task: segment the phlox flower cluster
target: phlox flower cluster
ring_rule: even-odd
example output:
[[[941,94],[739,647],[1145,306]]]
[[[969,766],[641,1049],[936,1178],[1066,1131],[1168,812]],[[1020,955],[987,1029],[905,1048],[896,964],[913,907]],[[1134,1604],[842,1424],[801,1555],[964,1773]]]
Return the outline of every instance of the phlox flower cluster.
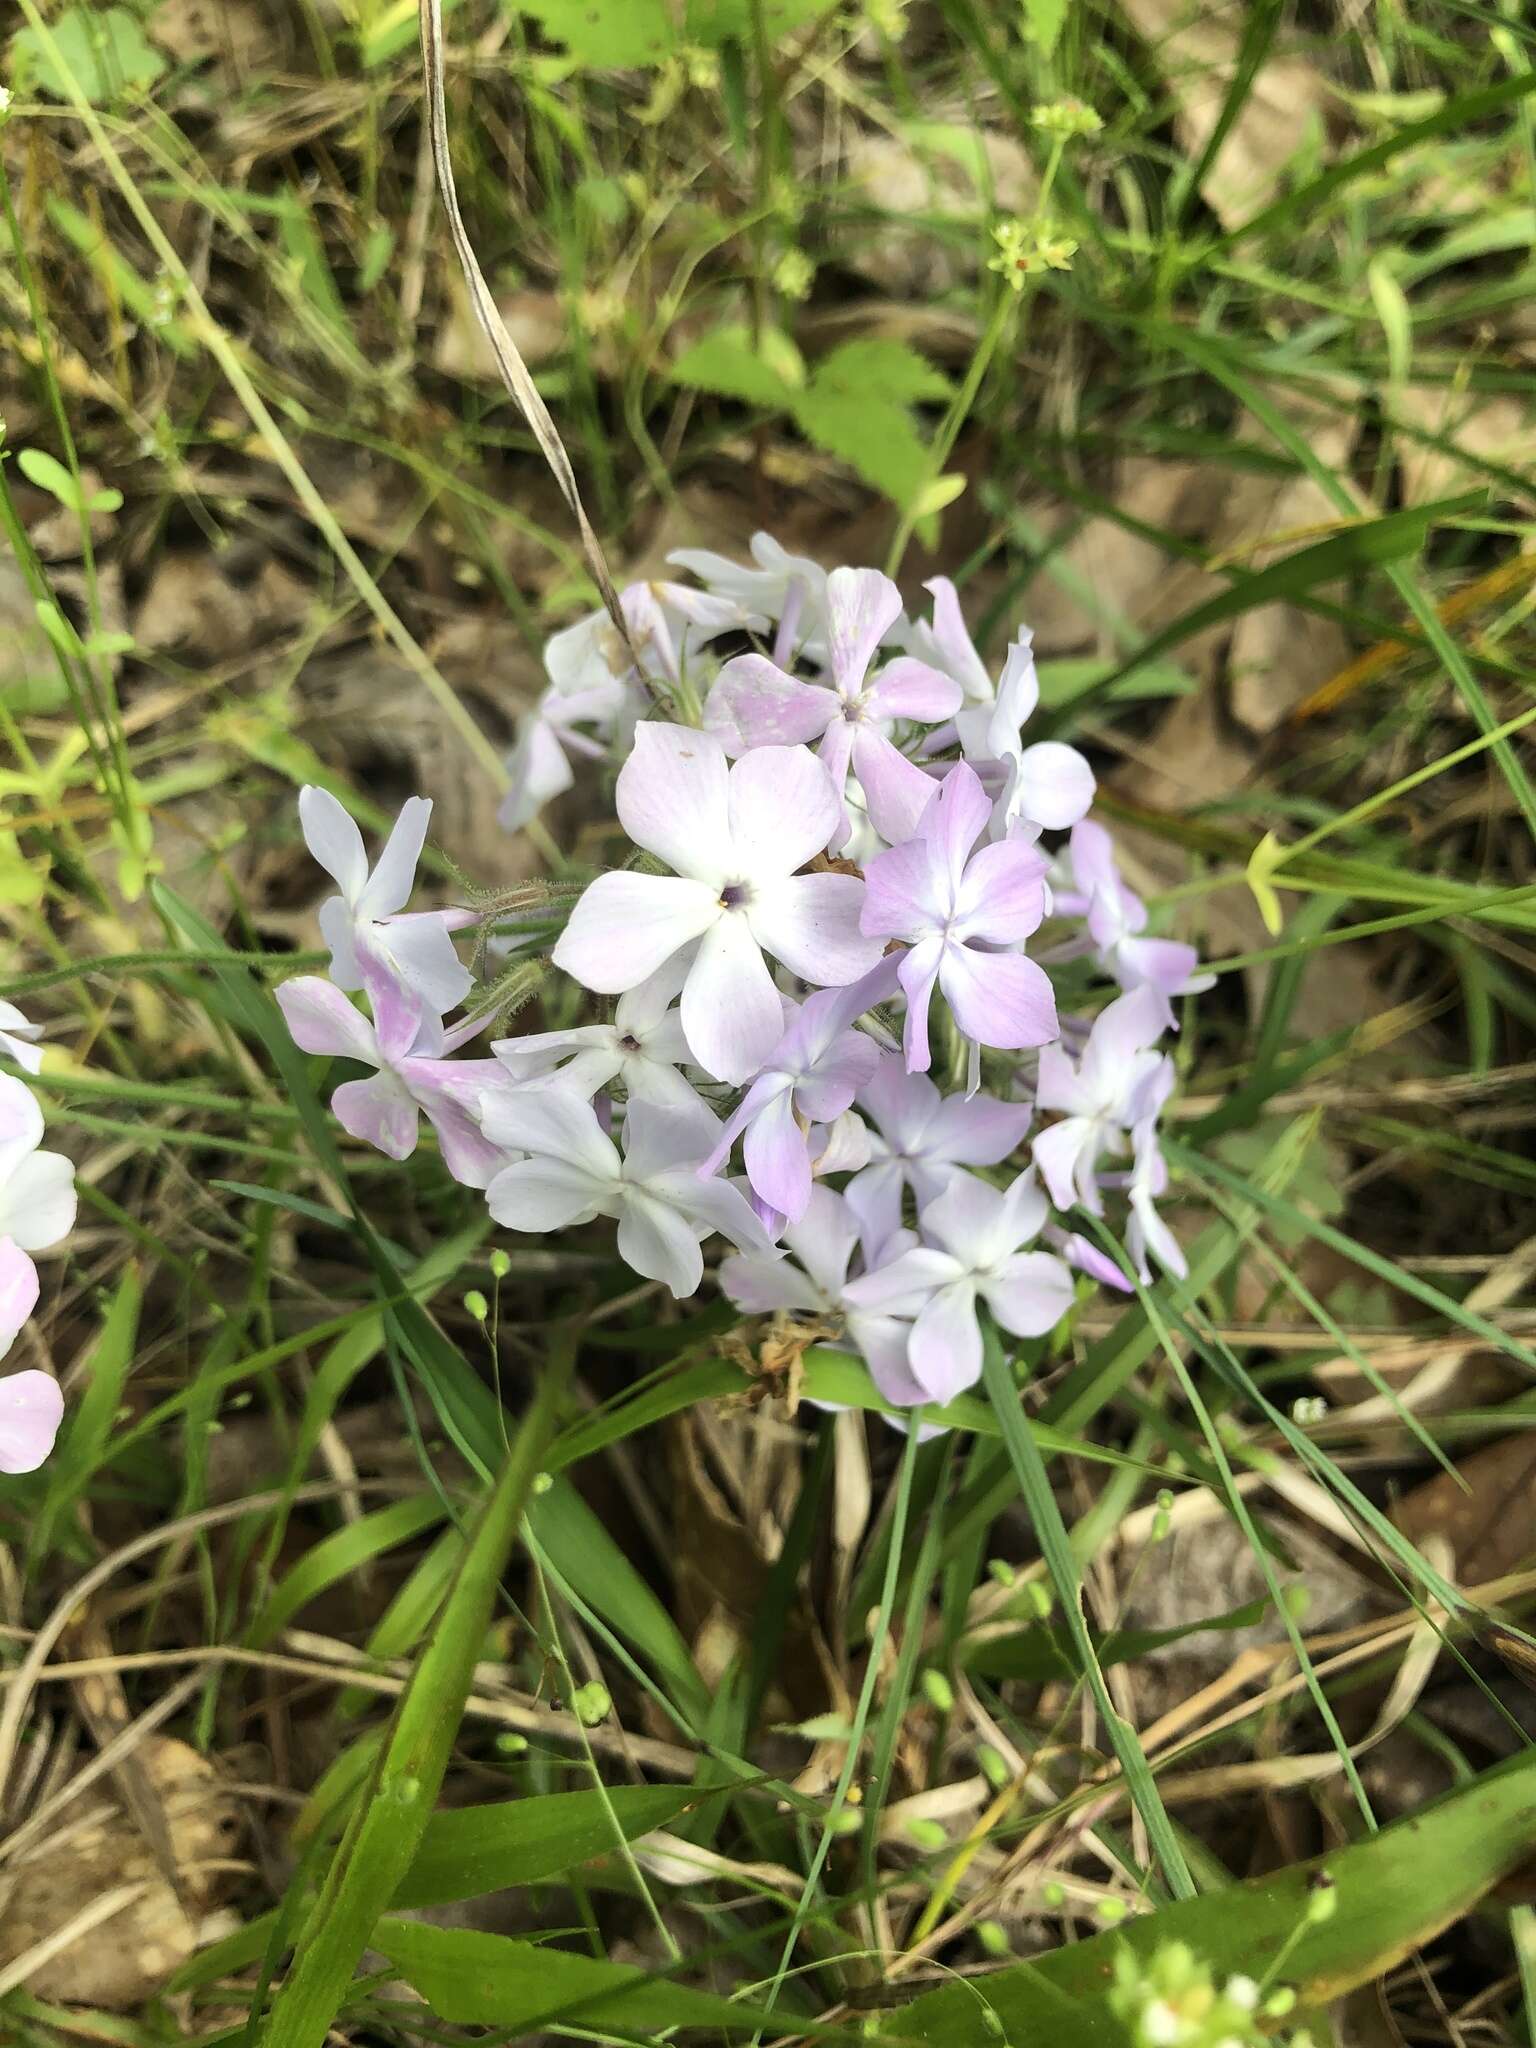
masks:
[[[67,1157],[41,1148],[45,1120],[31,1089],[17,1076],[0,1073],[0,1360],[6,1357],[36,1306],[40,1280],[31,1254],[47,1250],[69,1234],[77,1215],[73,1165]],[[52,1450],[63,1415],[63,1397],[57,1381],[46,1371],[30,1369],[0,1375],[0,1473],[15,1474],[36,1470]],[[0,1001],[0,1054],[30,1074],[41,1070],[40,1027],[30,1024],[11,1003]]]
[[[929,616],[910,620],[894,582],[873,568],[822,568],[757,535],[749,566],[691,550],[671,558],[694,582],[639,583],[621,594],[626,636],[602,613],[557,634],[546,651],[549,687],[516,732],[503,822],[521,827],[552,797],[615,766],[614,812],[628,848],[570,904],[551,964],[599,1001],[572,1026],[495,1039],[479,1057],[457,1057],[490,1016],[449,1019],[471,990],[453,942],[473,911],[406,909],[431,807],[412,798],[372,869],[355,825],[334,797],[310,787],[299,804],[307,844],[338,885],[320,913],[332,974],[291,980],[277,992],[297,1044],[368,1070],[335,1089],[333,1111],[348,1132],[403,1160],[428,1119],[448,1168],[508,1230],[538,1234],[611,1217],[619,1255],[638,1274],[686,1298],[704,1282],[706,1241],[728,1241],[717,1284],[744,1314],[828,1319],[895,1406],[944,1403],[980,1376],[983,1312],[1015,1337],[1042,1337],[1072,1308],[1077,1274],[1125,1290],[1133,1283],[1074,1212],[1103,1221],[1142,1280],[1185,1264],[1157,1202],[1168,1186],[1158,1122],[1174,1086],[1174,999],[1205,987],[1192,947],[1154,934],[1091,810],[1095,777],[1077,749],[1026,732],[1040,699],[1028,633],[1019,633],[995,677],[970,639],[953,584],[934,578]]]

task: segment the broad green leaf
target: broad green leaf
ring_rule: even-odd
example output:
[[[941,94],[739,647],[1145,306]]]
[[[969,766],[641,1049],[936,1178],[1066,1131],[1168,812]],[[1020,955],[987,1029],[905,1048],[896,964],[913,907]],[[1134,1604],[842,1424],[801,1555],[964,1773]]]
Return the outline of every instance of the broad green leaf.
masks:
[[[846,463],[903,510],[911,509],[932,485],[930,452],[912,409],[915,401],[948,397],[950,380],[905,343],[873,336],[846,343],[818,364],[808,388],[796,395],[792,410],[805,437]]]
[[[83,508],[83,500],[75,479],[66,466],[44,450],[29,447],[18,451],[16,461],[21,473],[35,486],[48,492],[66,509],[79,513]]]
[[[620,1786],[605,1790],[580,1789],[434,1813],[409,1870],[391,1901],[396,1909],[446,1903],[546,1880],[616,1848],[619,1836],[628,1841],[665,1826],[709,1795],[688,1787]]]
[[[795,30],[827,10],[827,0],[686,0],[686,40],[714,48],[730,40],[750,45],[757,32],[757,14],[760,6],[763,31],[770,40]]]
[[[39,90],[60,101],[71,97],[67,80],[72,79],[91,105],[105,105],[126,93],[141,92],[154,84],[165,72],[166,60],[146,39],[136,18],[126,7],[78,5],[68,9],[51,24],[51,40],[30,27],[23,28],[12,41],[11,59],[15,81],[25,90]]]
[[[906,508],[930,479],[930,455],[907,406],[876,394],[817,383],[796,398],[795,417],[804,436],[816,446],[840,460],[899,507]]]
[[[666,0],[517,0],[518,10],[534,19],[552,40],[561,44],[579,67],[595,69],[636,68],[662,63],[679,45],[678,28]]]
[[[685,351],[671,367],[674,380],[694,388],[759,406],[782,409],[791,403],[795,389],[754,345],[749,329],[731,324],[713,331]],[[792,351],[794,346],[785,336],[778,339]],[[799,361],[797,351],[790,360]]]
[[[1348,1848],[1255,1880],[1162,1908],[1114,1930],[987,1975],[988,2034],[1017,2044],[1048,2040],[1053,2048],[1098,2048],[1123,2040],[1103,2002],[1116,1954],[1123,1948],[1143,1957],[1170,1941],[1184,1941],[1219,1977],[1236,1972],[1262,1976],[1264,1964],[1300,1931],[1284,1958],[1282,1980],[1296,1987],[1303,2006],[1326,2003],[1386,1973],[1473,1908],[1503,1877],[1529,1857],[1536,1803],[1536,1755],[1526,1751],[1509,1765],[1483,1775],[1425,1811]],[[880,2040],[924,2042],[935,2048],[974,2048],[981,2038],[975,1987],[957,1983],[925,1995],[888,2018],[878,2032]],[[1336,1908],[1326,1920],[1307,1924],[1307,1905],[1323,1879],[1332,1885]]]
[[[813,383],[823,390],[841,390],[850,394],[867,393],[899,401],[943,400],[951,396],[950,379],[908,344],[894,339],[879,336],[856,339],[846,342],[818,363]]]
[[[537,20],[550,38],[562,44],[575,64],[588,69],[634,68],[659,65],[687,44],[717,48],[728,41],[750,43],[757,33],[758,7],[763,30],[770,39],[789,33],[824,11],[825,0],[687,0],[686,7],[672,7],[667,0],[514,0],[519,10]]]
[[[651,1976],[637,1967],[496,1935],[391,1919],[378,1926],[373,1943],[425,1999],[435,2016],[452,2024],[493,2026],[517,2034],[529,2033],[559,2017],[589,2030],[613,2029],[647,2037],[678,2027],[755,2031],[771,2023],[804,2031],[810,2023],[787,2012],[771,2016],[761,2008]]]

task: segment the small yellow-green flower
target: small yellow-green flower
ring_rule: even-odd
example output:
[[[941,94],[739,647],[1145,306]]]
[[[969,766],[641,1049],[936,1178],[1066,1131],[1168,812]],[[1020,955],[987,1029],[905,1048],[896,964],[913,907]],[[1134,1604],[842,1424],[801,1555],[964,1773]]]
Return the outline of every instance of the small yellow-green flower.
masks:
[[[1083,102],[1070,98],[1041,105],[1033,110],[1030,116],[1031,125],[1041,132],[1064,141],[1097,133],[1102,129],[1102,122],[1097,113]]]
[[[1063,232],[1057,223],[1046,220],[1027,222],[1010,220],[998,224],[992,232],[999,251],[989,262],[988,267],[1004,276],[1016,291],[1021,291],[1026,277],[1051,269],[1065,271],[1071,269],[1071,259],[1078,247],[1076,240]]]

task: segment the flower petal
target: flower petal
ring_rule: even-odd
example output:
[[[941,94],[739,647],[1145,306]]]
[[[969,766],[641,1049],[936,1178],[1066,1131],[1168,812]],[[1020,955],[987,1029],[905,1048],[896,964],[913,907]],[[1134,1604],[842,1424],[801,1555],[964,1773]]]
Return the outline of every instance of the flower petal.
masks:
[[[385,1070],[365,1080],[347,1082],[338,1087],[331,1097],[331,1110],[348,1133],[398,1161],[412,1156],[419,1138],[419,1107],[394,1072]]]
[[[0,1358],[8,1353],[18,1334],[34,1310],[39,1295],[39,1282],[35,1263],[11,1237],[0,1237]]]
[[[971,1173],[956,1169],[941,1195],[921,1211],[922,1234],[954,1257],[965,1270],[989,1264],[1016,1249],[1005,1238],[1006,1218],[1005,1199],[1001,1192]]]
[[[729,834],[738,873],[725,879],[761,883],[791,874],[824,848],[841,819],[839,796],[825,768],[806,747],[759,747],[732,765],[729,780]]]
[[[794,1224],[804,1215],[812,1193],[811,1159],[806,1135],[794,1117],[791,1095],[785,1090],[769,1101],[748,1125],[744,1142],[744,1160],[749,1181],[755,1192]]]
[[[290,1034],[298,1048],[307,1053],[348,1057],[376,1067],[381,1058],[375,1029],[331,983],[318,976],[300,976],[280,984],[275,993]]]
[[[929,1394],[912,1372],[909,1360],[911,1324],[894,1318],[857,1313],[847,1319],[847,1335],[864,1359],[877,1390],[885,1401],[898,1406],[921,1406],[929,1400]]]
[[[41,1141],[45,1126],[42,1110],[30,1089],[14,1076],[0,1075],[0,1145],[19,1155],[35,1148]]]
[[[859,1090],[872,1079],[881,1059],[880,1049],[866,1033],[847,1030],[817,1062],[814,1072],[800,1079],[795,1086],[795,1104],[802,1114],[817,1122],[832,1123],[849,1110]]]
[[[1000,1325],[1017,1337],[1045,1336],[1073,1306],[1074,1292],[1070,1271],[1061,1260],[1047,1253],[1025,1252],[1009,1260],[999,1275],[980,1282],[981,1293]]]
[[[52,1451],[63,1415],[63,1396],[58,1384],[47,1372],[29,1370],[0,1378],[0,1473],[19,1474],[36,1470]]]
[[[908,1345],[908,1362],[914,1378],[932,1400],[944,1404],[977,1382],[982,1371],[982,1340],[976,1313],[976,1292],[968,1278],[939,1290],[917,1316]]]
[[[1008,1157],[1025,1136],[1033,1116],[1032,1105],[1006,1102],[980,1094],[968,1099],[958,1093],[939,1102],[928,1130],[926,1151],[932,1156],[964,1166],[993,1165]]]
[[[928,806],[937,796],[939,783],[903,755],[886,736],[867,724],[854,728],[852,764],[865,798],[870,819],[881,837],[894,845],[912,839]]]
[[[572,1089],[555,1082],[520,1087],[487,1085],[480,1099],[481,1126],[492,1142],[510,1149],[565,1161],[598,1185],[615,1185],[620,1178],[620,1155],[604,1131],[590,1102]]]
[[[866,890],[861,917],[862,930],[873,936],[912,939],[943,926],[952,909],[945,871],[924,836],[917,836],[876,855],[866,866]]]
[[[783,1007],[748,917],[737,911],[719,915],[704,936],[683,990],[679,1013],[692,1058],[715,1078],[740,1084],[756,1073],[769,1058],[783,1031]]]
[[[827,687],[795,679],[762,655],[748,653],[724,662],[704,708],[704,729],[719,739],[727,752],[734,755],[765,746],[784,746],[816,739],[839,712],[837,696]]]
[[[667,1107],[645,1102],[632,1103],[626,1113],[624,1129],[625,1179],[646,1181],[681,1168],[698,1174],[722,1133],[718,1117],[691,1092],[687,1107]]]
[[[676,1298],[683,1299],[696,1292],[704,1274],[698,1234],[692,1222],[674,1207],[637,1188],[627,1188],[620,1199],[617,1238],[618,1253],[636,1273],[666,1285]]]
[[[333,878],[349,906],[357,904],[368,881],[368,861],[360,830],[348,812],[330,792],[311,784],[300,790],[298,808],[304,839],[313,859]]]
[[[1006,811],[1052,831],[1079,824],[1092,804],[1097,783],[1089,763],[1077,749],[1059,742],[1043,741],[1025,748],[1018,758],[1006,799]]]
[[[462,1002],[473,984],[473,976],[457,957],[451,935],[453,912],[434,911],[402,914],[364,928],[359,936],[359,962],[367,988],[370,955],[382,955],[402,982],[441,1017]]]
[[[904,1030],[904,1053],[909,1073],[925,1073],[931,1065],[929,1014],[933,988],[946,954],[944,941],[936,936],[921,940],[902,957],[899,972],[901,985],[908,1001]]]
[[[861,689],[869,666],[883,638],[903,613],[900,592],[891,578],[872,568],[838,567],[827,577],[826,594],[831,669],[836,686],[848,696]]]
[[[763,947],[801,979],[818,987],[850,985],[875,969],[884,950],[880,938],[867,936],[860,927],[865,897],[865,885],[859,878],[834,872],[791,876],[770,890],[761,890],[747,912],[752,931]]]
[[[432,811],[432,800],[413,796],[404,803],[363,891],[354,906],[360,919],[380,919],[401,911],[410,898]]]
[[[979,776],[967,762],[955,763],[939,786],[939,795],[923,813],[922,832],[946,881],[945,894],[947,906],[958,903],[963,873],[970,851],[990,821],[993,807]]]
[[[790,1260],[758,1254],[732,1253],[722,1260],[717,1273],[721,1291],[744,1314],[769,1314],[782,1310],[812,1314],[826,1311],[830,1306],[811,1278]]]
[[[552,724],[536,713],[526,713],[518,719],[514,741],[506,761],[509,786],[497,812],[497,822],[506,832],[515,833],[532,821],[547,803],[573,786],[574,777],[568,757]]]
[[[967,865],[957,904],[960,936],[1005,946],[1028,937],[1038,928],[1044,916],[1047,863],[1032,844],[1015,839],[988,845],[977,852]]]
[[[932,626],[920,625],[913,634],[914,642],[935,654],[944,670],[960,682],[967,698],[977,702],[989,702],[995,693],[992,678],[976,650],[963,618],[955,585],[949,577],[937,576],[923,586],[934,597]]]
[[[945,947],[939,971],[940,985],[963,1035],[984,1045],[1005,1050],[1043,1046],[1059,1036],[1053,985],[1040,965],[1019,954],[987,954],[959,945]]]
[[[676,951],[702,935],[722,916],[717,888],[698,880],[621,871],[599,876],[579,898],[552,954],[554,964],[588,988],[603,993],[622,993],[656,972]]]
[[[919,1246],[906,1251],[892,1261],[846,1284],[843,1291],[845,1301],[857,1308],[898,1315],[917,1313],[938,1290],[957,1284],[965,1278],[966,1267],[949,1252],[938,1248]]]
[[[732,855],[728,801],[728,763],[719,739],[693,728],[647,720],[636,728],[633,750],[618,775],[615,808],[626,833],[638,845],[657,855],[680,875],[717,884],[731,879]]]
[[[490,1182],[485,1195],[490,1215],[503,1227],[525,1233],[544,1233],[591,1220],[603,1206],[604,1188],[573,1163],[540,1156],[505,1165]]]
[[[66,1237],[75,1225],[77,1206],[73,1162],[63,1155],[49,1151],[35,1151],[16,1163],[0,1193],[0,1237],[10,1237],[24,1252],[44,1251]]]
[[[897,718],[932,724],[955,715],[964,701],[964,693],[957,680],[913,656],[898,656],[881,671],[871,689],[869,700],[872,709],[882,718]]]
[[[479,1120],[480,1102],[487,1086],[504,1085],[504,1071],[495,1059],[452,1060],[412,1059],[401,1063],[401,1077],[436,1131],[444,1164],[452,1177],[462,1185],[482,1190],[506,1162],[505,1150],[488,1139]]]
[[[1100,1127],[1089,1117],[1070,1116],[1038,1133],[1032,1142],[1031,1153],[1057,1209],[1067,1211],[1081,1201],[1096,1214],[1102,1207],[1093,1178]]]

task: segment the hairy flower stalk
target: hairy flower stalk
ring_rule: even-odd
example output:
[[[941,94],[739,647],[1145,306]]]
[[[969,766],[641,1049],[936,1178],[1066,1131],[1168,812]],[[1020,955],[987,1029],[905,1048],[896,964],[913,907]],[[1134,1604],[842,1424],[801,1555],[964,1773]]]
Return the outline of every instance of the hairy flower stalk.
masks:
[[[497,909],[406,910],[428,806],[413,798],[374,868],[341,805],[315,789],[301,799],[306,838],[339,887],[321,913],[333,975],[292,980],[278,994],[302,1048],[352,1063],[332,1101],[347,1132],[402,1162],[418,1147],[424,1115],[449,1174],[483,1193],[495,1222],[517,1233],[565,1232],[610,1218],[619,1255],[640,1277],[685,1298],[705,1284],[711,1242],[730,1245],[714,1281],[744,1315],[813,1317],[864,1364],[892,1408],[942,1405],[980,1378],[982,1310],[1014,1336],[1043,1338],[1072,1312],[1078,1287],[1185,1270],[1178,1240],[1158,1206],[1169,1190],[1157,1127],[1177,1077],[1163,1043],[1177,1024],[1174,1002],[1207,986],[1191,947],[1151,931],[1151,911],[1122,881],[1108,834],[1091,818],[1094,772],[1080,751],[1034,729],[1040,698],[1028,633],[1018,633],[995,675],[971,639],[954,584],[934,578],[930,615],[909,619],[894,581],[873,568],[823,568],[757,535],[749,565],[697,550],[672,559],[695,583],[636,584],[621,594],[628,646],[602,613],[557,634],[546,652],[550,686],[514,742],[506,823],[521,824],[578,782],[613,791],[615,861],[566,905],[551,891],[528,928],[513,927],[511,975],[556,1011],[467,1058],[463,1048],[499,1013],[494,988],[474,996],[454,940],[473,923],[477,958]],[[929,1076],[936,1032],[954,1059],[969,1085],[949,1093]],[[531,951],[558,929],[546,979]],[[1104,1228],[1124,1246],[1125,1271],[1097,1242]]]

